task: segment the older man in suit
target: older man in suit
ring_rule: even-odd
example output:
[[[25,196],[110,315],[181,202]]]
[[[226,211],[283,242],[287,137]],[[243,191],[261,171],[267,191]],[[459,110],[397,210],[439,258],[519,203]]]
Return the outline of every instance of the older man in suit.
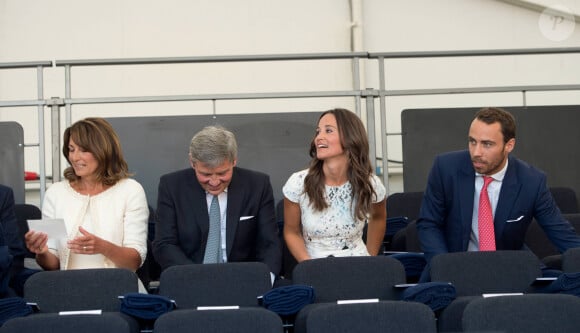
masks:
[[[233,133],[221,127],[209,126],[199,132],[192,138],[189,150],[189,155],[191,167],[162,176],[159,183],[155,239],[153,243],[153,252],[156,259],[163,269],[175,265],[198,263],[211,263],[253,261],[263,262],[268,265],[273,277],[278,275],[281,268],[281,247],[275,219],[275,206],[269,175],[237,167],[237,145]],[[217,216],[213,220],[210,216]]]
[[[470,126],[468,140],[469,150],[446,153],[436,157],[430,173],[417,224],[420,242],[428,262],[437,254],[462,251],[497,250],[517,250],[525,248],[524,241],[526,230],[534,217],[553,244],[562,252],[569,248],[580,247],[580,238],[568,221],[563,218],[547,186],[545,173],[510,155],[515,145],[516,126],[514,117],[508,112],[499,108],[484,108],[477,113]],[[480,212],[490,211],[490,224],[486,229],[482,226],[485,222],[479,218]],[[488,208],[480,205],[480,195],[487,191]],[[484,179],[488,179],[486,187],[488,191],[483,190]],[[486,235],[490,235],[486,242]]]

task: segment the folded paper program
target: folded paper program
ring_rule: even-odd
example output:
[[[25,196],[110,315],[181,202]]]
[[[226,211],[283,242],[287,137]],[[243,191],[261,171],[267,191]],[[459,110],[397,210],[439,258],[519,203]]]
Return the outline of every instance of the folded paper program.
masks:
[[[403,292],[402,299],[405,301],[410,301],[419,302],[427,305],[434,311],[442,309],[448,306],[456,297],[456,289],[452,284],[444,282],[424,282],[408,288]]]
[[[1,299],[0,300],[0,326],[9,319],[13,318],[26,316],[34,312],[32,306],[28,305],[24,299],[19,297],[10,297]]]
[[[175,309],[175,302],[168,298],[163,296],[157,295],[137,293],[128,293],[123,296],[121,304],[120,311],[131,316],[142,319],[149,320],[157,319],[161,315]]]
[[[290,285],[286,286],[274,288],[263,295],[262,303],[264,307],[280,315],[291,315],[295,314],[306,305],[313,303],[315,299],[315,295],[313,287],[304,285]]]

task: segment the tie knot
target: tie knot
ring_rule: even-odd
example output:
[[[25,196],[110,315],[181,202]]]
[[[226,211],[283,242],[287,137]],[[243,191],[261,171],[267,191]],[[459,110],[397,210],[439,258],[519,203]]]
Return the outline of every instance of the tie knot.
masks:
[[[483,188],[487,188],[489,184],[493,181],[493,178],[489,176],[483,176],[484,183]]]

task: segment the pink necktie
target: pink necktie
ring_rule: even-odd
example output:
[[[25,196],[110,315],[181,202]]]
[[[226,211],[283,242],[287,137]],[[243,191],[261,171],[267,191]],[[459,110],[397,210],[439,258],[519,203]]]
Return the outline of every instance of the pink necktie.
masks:
[[[494,178],[487,176],[483,176],[484,182],[480,193],[479,202],[478,230],[479,232],[479,251],[495,251],[496,249],[493,217],[492,210],[487,190],[489,184]]]

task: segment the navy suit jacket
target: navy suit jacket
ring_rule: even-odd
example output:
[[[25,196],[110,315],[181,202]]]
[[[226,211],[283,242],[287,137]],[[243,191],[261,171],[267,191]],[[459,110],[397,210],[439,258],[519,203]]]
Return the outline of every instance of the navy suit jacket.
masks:
[[[10,187],[0,185],[0,223],[3,230],[3,236],[5,244],[9,247],[10,253],[13,257],[12,265],[14,270],[23,268],[24,258],[26,254],[26,250],[24,246],[24,240],[21,238],[14,208],[15,205],[13,191]]]
[[[430,173],[417,224],[419,238],[428,263],[433,256],[441,253],[467,251],[470,238],[474,200],[475,173],[468,150],[442,154],[436,157]],[[553,244],[562,252],[569,248],[580,247],[580,238],[569,222],[563,218],[547,186],[545,173],[514,157],[510,156],[507,169],[502,184],[494,217],[494,225],[497,250],[516,250],[525,249],[524,242],[527,229],[533,218],[535,218]]]
[[[226,238],[227,257],[229,262],[254,261],[263,262],[269,266],[271,272],[278,276],[281,268],[282,247],[278,235],[278,229],[275,218],[275,207],[272,188],[268,175],[241,168],[235,167],[227,193]],[[159,181],[155,239],[153,243],[153,252],[156,259],[163,269],[175,265],[202,263],[209,231],[209,217],[205,191],[200,185],[192,167],[162,176]],[[253,216],[253,218],[241,220],[239,218]]]

